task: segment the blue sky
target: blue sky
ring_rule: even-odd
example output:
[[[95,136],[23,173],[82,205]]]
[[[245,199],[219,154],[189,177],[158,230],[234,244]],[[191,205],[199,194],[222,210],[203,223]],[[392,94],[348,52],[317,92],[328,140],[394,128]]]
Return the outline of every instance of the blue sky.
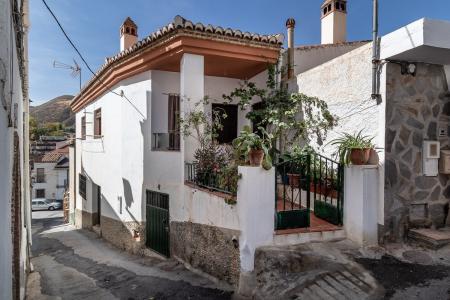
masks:
[[[139,28],[139,38],[143,38],[156,29],[167,24],[178,14],[195,22],[209,23],[253,32],[269,34],[285,32],[285,20],[289,17],[294,17],[297,23],[295,37],[296,45],[315,44],[320,43],[320,6],[323,0],[228,0],[224,1],[210,0],[46,0],[92,68],[97,69],[104,61],[105,57],[113,55],[119,51],[119,26],[128,15],[135,21]],[[31,28],[29,45],[30,67],[30,99],[37,105],[63,94],[76,94],[79,88],[78,79],[72,78],[69,70],[52,68],[54,60],[70,64],[75,58],[80,64],[81,61],[60,32],[41,0],[30,0]],[[450,20],[450,0],[380,0],[380,33],[385,34],[422,17]],[[372,11],[371,0],[348,0],[348,40],[371,39],[371,19]],[[86,68],[82,64],[83,82],[90,77]]]

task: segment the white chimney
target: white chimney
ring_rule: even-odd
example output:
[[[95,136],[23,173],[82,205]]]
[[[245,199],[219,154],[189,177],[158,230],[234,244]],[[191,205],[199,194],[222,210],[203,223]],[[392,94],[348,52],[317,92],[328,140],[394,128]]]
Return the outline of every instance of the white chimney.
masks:
[[[121,52],[128,48],[136,43],[138,39],[137,26],[131,19],[132,18],[128,17],[127,18],[122,25],[120,29],[120,50]]]
[[[330,44],[341,43],[346,42],[346,38],[347,32],[346,28],[347,10],[347,0],[325,0],[321,7],[321,44]]]

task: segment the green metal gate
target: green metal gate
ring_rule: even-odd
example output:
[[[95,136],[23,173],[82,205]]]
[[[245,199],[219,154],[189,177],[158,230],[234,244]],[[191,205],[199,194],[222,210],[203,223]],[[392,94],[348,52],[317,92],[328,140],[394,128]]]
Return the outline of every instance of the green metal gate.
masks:
[[[275,228],[278,230],[296,228],[303,228],[310,227],[311,219],[311,214],[334,225],[342,225],[343,219],[343,186],[344,178],[343,165],[339,163],[314,152],[309,152],[298,156],[293,159],[282,161],[275,165],[276,174],[275,179],[275,188],[276,192],[275,203],[276,208],[275,223]]]
[[[170,255],[169,216],[169,195],[153,191],[146,190],[146,246],[159,253],[167,257],[171,256]]]

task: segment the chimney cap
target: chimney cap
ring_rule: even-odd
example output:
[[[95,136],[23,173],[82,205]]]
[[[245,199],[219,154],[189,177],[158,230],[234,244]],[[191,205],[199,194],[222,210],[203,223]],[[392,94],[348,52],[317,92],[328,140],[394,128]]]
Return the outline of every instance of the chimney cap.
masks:
[[[289,28],[293,28],[295,27],[295,23],[296,23],[294,18],[288,18],[286,21],[286,27]]]
[[[123,23],[120,28],[120,33],[121,35],[128,34],[135,36],[137,36],[137,30],[138,28],[134,21],[129,17],[127,17]]]

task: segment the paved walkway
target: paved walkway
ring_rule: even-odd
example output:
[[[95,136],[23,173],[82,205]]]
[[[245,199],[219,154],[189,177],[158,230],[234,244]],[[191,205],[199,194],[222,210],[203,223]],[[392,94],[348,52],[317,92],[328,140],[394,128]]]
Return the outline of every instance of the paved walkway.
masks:
[[[83,230],[77,230],[71,226],[63,224],[60,214],[45,215],[49,212],[33,212],[33,234],[32,261],[35,271],[30,274],[27,292],[27,299],[129,299],[230,299],[232,295],[229,287],[219,285],[203,277],[191,272],[175,260],[165,260],[158,257],[145,258],[133,256],[117,249],[97,237],[94,233]]]

